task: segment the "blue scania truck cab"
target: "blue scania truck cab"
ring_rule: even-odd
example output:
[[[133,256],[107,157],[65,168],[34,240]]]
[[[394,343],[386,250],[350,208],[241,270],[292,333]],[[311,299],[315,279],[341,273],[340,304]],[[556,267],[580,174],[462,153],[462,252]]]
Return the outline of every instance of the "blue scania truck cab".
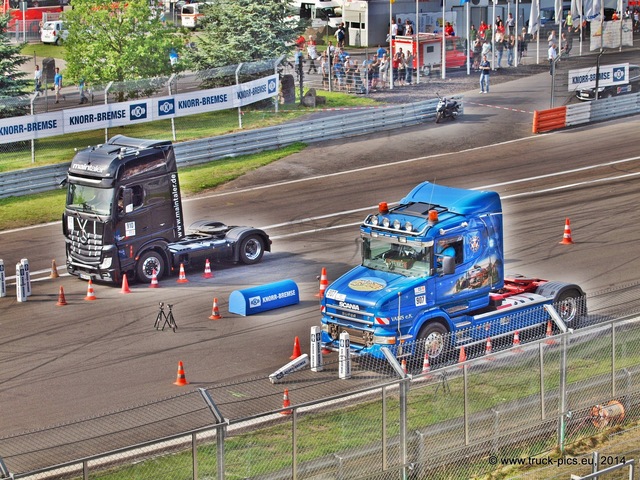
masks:
[[[583,291],[578,285],[517,275],[504,276],[503,224],[501,201],[497,192],[465,190],[424,182],[417,186],[394,207],[382,202],[377,212],[369,214],[360,227],[362,242],[362,262],[329,285],[321,301],[323,348],[338,351],[340,333],[349,332],[352,354],[366,354],[382,358],[381,346],[393,350],[406,343],[424,344],[433,360],[441,358],[459,346],[485,340],[489,337],[503,335],[508,331],[527,328],[545,321],[543,304],[554,304],[564,322],[571,327],[586,310]]]

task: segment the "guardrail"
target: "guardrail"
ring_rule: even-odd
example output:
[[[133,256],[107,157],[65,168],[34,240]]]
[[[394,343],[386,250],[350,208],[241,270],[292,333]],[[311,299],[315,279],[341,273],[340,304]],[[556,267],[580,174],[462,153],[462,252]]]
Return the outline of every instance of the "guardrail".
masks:
[[[532,129],[533,133],[542,133],[550,131],[578,125],[607,120],[640,113],[640,93],[628,94],[577,104],[573,104],[546,110],[538,111],[534,111],[533,127]]]
[[[281,148],[296,142],[313,143],[367,134],[419,124],[434,118],[437,99],[401,105],[365,108],[350,113],[338,112],[339,114],[311,120],[304,119],[276,126],[252,130],[185,142],[176,143],[174,147],[177,161],[180,166],[194,165],[216,160]],[[0,198],[40,193],[57,188],[66,175],[70,162],[42,167],[17,170],[0,174]],[[462,105],[463,97],[453,97]]]

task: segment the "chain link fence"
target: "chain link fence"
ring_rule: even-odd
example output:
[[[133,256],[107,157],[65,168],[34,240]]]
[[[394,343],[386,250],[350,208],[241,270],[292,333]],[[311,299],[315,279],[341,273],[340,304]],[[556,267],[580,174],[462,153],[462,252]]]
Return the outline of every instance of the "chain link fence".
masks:
[[[433,366],[418,356],[407,364],[408,376],[400,376],[386,360],[354,356],[350,379],[339,379],[340,359],[334,354],[326,356],[322,371],[300,370],[272,383],[265,375],[197,390],[107,414],[0,439],[0,473],[15,478],[164,479],[193,478],[262,479],[378,479],[405,478],[456,479],[477,478],[491,473],[514,478],[513,469],[519,467],[527,478],[566,478],[567,473],[586,475],[593,470],[591,451],[610,435],[621,433],[629,426],[628,446],[609,447],[603,443],[598,461],[600,469],[631,459],[640,448],[629,440],[640,417],[640,320],[626,301],[638,297],[640,283],[589,297],[595,308],[567,333],[548,336],[549,324],[545,320],[517,343],[514,331],[494,340],[494,345],[470,346],[467,356]],[[545,461],[553,462],[540,477],[525,469],[543,466]],[[425,352],[424,345],[405,343],[404,352]],[[535,315],[549,317],[541,308]]]

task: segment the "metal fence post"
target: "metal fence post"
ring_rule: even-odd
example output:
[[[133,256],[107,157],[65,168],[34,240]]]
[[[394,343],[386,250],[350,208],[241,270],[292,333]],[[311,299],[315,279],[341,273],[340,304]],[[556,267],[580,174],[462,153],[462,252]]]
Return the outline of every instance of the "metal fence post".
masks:
[[[241,129],[243,128],[242,121],[242,107],[238,105],[238,116],[239,128]],[[240,63],[236,69],[235,74],[236,82],[236,86],[238,86],[240,82],[239,81],[239,72],[243,64],[244,63]]]
[[[174,143],[176,140],[175,119],[173,115],[171,118],[172,136]],[[174,74],[172,74],[168,81],[168,93],[170,97],[172,94],[172,90],[171,86],[173,81],[176,76],[175,72]],[[174,112],[175,114],[175,109]]]
[[[205,388],[198,388],[199,391],[216,420],[217,426],[216,425],[217,463],[217,476],[218,480],[224,480],[225,471],[224,464],[224,443],[226,428],[228,424],[228,420],[225,420],[209,393]]]
[[[11,475],[4,462],[1,456],[0,459],[0,475],[2,475],[1,478],[11,478]]]
[[[465,446],[469,446],[469,419],[468,396],[468,365],[465,363],[463,366],[463,404],[464,426]]]
[[[567,367],[567,353],[568,345],[567,332],[562,335],[562,347],[560,369],[560,415],[559,434],[558,443],[561,453],[564,454],[564,448],[566,428],[566,417],[567,391],[566,387]]]
[[[386,471],[388,465],[387,464],[388,453],[387,444],[387,431],[386,427],[387,423],[387,407],[386,390],[386,386],[383,386],[382,391],[382,413],[381,418],[382,426],[381,424],[382,448],[382,467],[383,471]]]
[[[105,105],[108,105],[108,94],[110,89],[113,84],[113,81],[110,81],[105,88],[104,93],[104,101]],[[108,127],[106,127],[105,130],[105,143],[108,142]]]
[[[539,361],[540,371],[539,369],[540,375],[540,393],[541,407],[540,405],[541,413],[541,418],[543,421],[546,417],[545,406],[545,399],[544,376],[544,359],[543,344],[541,341],[539,344]]]
[[[616,348],[616,342],[615,340],[616,336],[615,323],[611,321],[611,383],[611,396],[614,397],[616,396],[616,370],[615,366]]]

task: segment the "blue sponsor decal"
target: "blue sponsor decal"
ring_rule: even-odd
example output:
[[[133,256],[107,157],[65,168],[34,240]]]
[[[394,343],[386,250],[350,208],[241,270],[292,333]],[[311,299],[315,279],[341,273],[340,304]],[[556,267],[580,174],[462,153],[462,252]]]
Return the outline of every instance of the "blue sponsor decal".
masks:
[[[624,83],[626,80],[626,75],[625,68],[623,67],[614,67],[613,70],[613,76],[614,82],[619,83]]]
[[[134,104],[130,105],[130,110],[129,115],[131,120],[141,120],[147,118],[147,106],[145,102],[140,104]]]
[[[166,99],[158,101],[158,115],[163,116],[170,115],[175,113],[175,99]]]
[[[272,94],[276,92],[277,84],[276,80],[274,79],[273,79],[268,82],[268,94]]]

